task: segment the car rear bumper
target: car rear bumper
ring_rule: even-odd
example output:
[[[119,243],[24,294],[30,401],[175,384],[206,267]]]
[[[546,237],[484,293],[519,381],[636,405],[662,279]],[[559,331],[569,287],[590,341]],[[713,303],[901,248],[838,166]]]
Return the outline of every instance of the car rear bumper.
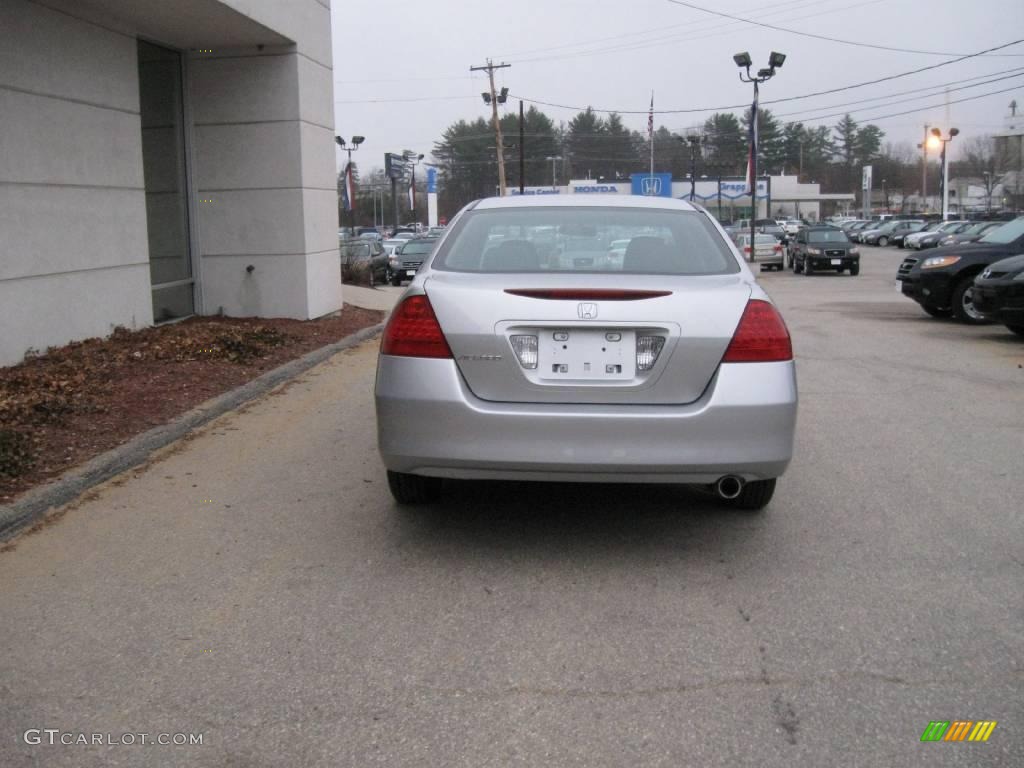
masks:
[[[685,405],[589,405],[498,403],[480,400],[470,392],[453,361],[380,355],[376,388],[379,451],[388,470],[424,475],[468,479],[503,479],[626,482],[711,483],[727,473],[753,480],[782,476],[791,459],[797,409],[797,392],[794,362],[723,364],[699,401]]]

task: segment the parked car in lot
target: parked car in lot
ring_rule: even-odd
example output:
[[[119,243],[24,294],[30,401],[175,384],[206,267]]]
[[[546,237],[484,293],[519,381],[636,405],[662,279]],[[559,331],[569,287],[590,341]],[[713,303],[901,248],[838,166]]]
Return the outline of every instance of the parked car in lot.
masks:
[[[949,234],[962,227],[966,223],[960,220],[951,221],[937,222],[935,226],[909,236],[905,237],[905,247],[917,250],[920,250],[925,247],[935,247],[940,239],[947,234]],[[922,245],[926,239],[930,245]]]
[[[382,339],[375,388],[379,447],[394,498],[403,504],[433,501],[441,494],[441,478],[698,484],[714,490],[723,501],[747,510],[766,506],[791,459],[797,404],[796,380],[790,339],[781,315],[706,211],[676,198],[594,196],[555,199],[524,197],[490,198],[472,203],[460,212],[391,315]],[[532,241],[532,232],[552,229],[594,240],[588,264],[543,261]],[[621,267],[601,264],[608,241],[630,239]],[[490,240],[499,231],[513,236]]]
[[[394,286],[399,286],[402,281],[413,279],[426,257],[433,249],[438,239],[425,237],[412,239],[403,242],[388,259],[388,273],[387,280]]]
[[[872,221],[858,221],[843,230],[847,235],[851,242],[856,242],[859,234],[870,227],[877,226],[877,223]]]
[[[383,240],[382,244],[389,257],[394,253],[395,249],[407,242],[405,239],[390,238]]]
[[[993,221],[986,221],[982,222],[975,222],[965,227],[944,236],[938,244],[938,247],[963,243],[975,242],[989,232],[1002,225],[1005,222]]]
[[[1024,255],[1017,255],[993,263],[982,271],[975,280],[973,298],[975,307],[987,316],[1003,324],[1017,335],[1024,336]]]
[[[907,236],[922,231],[928,226],[928,222],[921,220],[898,232],[894,232],[891,238],[890,243],[900,248],[904,248],[904,241]]]
[[[754,253],[754,261],[759,264],[761,271],[772,270],[782,270],[784,266],[784,247],[772,234],[757,234],[755,238]],[[735,239],[736,245],[747,261],[751,263],[750,232],[743,234],[738,234]]]
[[[785,232],[789,240],[798,233],[801,229],[807,227],[806,223],[798,219],[787,219],[781,225]]]
[[[904,238],[904,248],[914,248],[917,240],[927,234],[935,231],[945,223],[941,219],[935,220],[927,221],[924,227],[914,233],[908,233]]]
[[[882,227],[868,231],[863,235],[863,240],[866,244],[875,245],[882,247],[889,245],[892,240],[899,234],[904,235],[910,231],[915,226],[924,224],[923,220],[897,220],[893,219],[885,223]]]
[[[914,254],[905,258],[898,270],[897,278],[901,292],[921,305],[925,312],[935,317],[953,317],[962,322],[970,324],[989,322],[983,311],[974,305],[974,280],[987,267],[1002,259],[1024,253],[1024,215],[991,231],[976,242],[938,248],[927,256]]]
[[[790,265],[795,273],[802,273],[809,276],[819,271],[834,271],[840,274],[847,270],[854,276],[858,275],[860,270],[859,258],[860,254],[859,250],[849,239],[846,233],[839,228],[828,226],[815,226],[801,231],[790,245]]]
[[[342,281],[350,281],[353,276],[353,267],[361,263],[369,263],[369,280],[371,286],[386,281],[388,267],[387,262],[387,254],[381,243],[375,239],[365,238],[361,235],[358,239],[343,241],[340,246]]]

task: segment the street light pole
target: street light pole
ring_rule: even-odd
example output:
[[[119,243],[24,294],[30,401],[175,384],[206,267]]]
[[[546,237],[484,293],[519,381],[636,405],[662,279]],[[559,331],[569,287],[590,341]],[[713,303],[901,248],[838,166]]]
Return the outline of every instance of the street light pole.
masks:
[[[941,156],[942,172],[942,216],[944,221],[947,221],[949,216],[948,164],[947,151],[947,145],[953,138],[959,134],[959,130],[955,127],[949,129],[948,137],[943,138],[940,128],[931,128],[931,132],[942,144]]]
[[[746,74],[739,72],[740,81],[752,83],[754,88],[754,98],[751,109],[751,118],[750,176],[749,181],[751,200],[750,239],[750,262],[756,261],[755,241],[756,237],[757,189],[757,153],[759,84],[765,82],[773,77],[776,69],[782,67],[787,55],[773,51],[769,58],[769,67],[761,69],[755,75],[751,75],[752,60],[748,52],[743,52],[733,56],[734,61],[741,70],[745,70]]]
[[[562,156],[547,156],[544,160],[552,162],[552,190],[554,191],[556,188],[556,162],[562,160]]]
[[[357,135],[352,137],[351,142],[351,147],[347,144],[345,139],[340,136],[335,136],[335,142],[347,153],[348,161],[344,172],[345,178],[345,182],[346,197],[348,202],[349,220],[349,225],[354,235],[354,215],[355,207],[354,192],[355,190],[354,183],[351,183],[351,166],[352,160],[351,156],[353,151],[357,151],[360,145],[365,140],[364,136]]]

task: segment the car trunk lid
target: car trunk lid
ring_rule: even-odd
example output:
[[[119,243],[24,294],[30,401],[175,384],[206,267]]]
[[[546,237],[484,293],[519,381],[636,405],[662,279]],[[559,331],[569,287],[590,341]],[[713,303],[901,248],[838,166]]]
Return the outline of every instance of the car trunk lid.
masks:
[[[750,297],[751,288],[740,275],[686,277],[612,274],[524,275],[433,272],[424,287],[465,383],[477,397],[488,401],[543,403],[602,403],[681,404],[697,401],[714,376]]]

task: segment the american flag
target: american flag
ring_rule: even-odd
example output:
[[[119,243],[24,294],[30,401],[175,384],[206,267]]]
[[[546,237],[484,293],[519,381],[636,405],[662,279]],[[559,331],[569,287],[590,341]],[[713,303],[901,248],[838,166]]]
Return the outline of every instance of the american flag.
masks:
[[[749,133],[749,140],[750,144],[748,157],[747,174],[746,172],[748,192],[753,196],[756,188],[756,180],[754,177],[754,165],[757,154],[759,138],[758,133],[758,106],[757,101],[753,101],[751,109],[751,115]]]

